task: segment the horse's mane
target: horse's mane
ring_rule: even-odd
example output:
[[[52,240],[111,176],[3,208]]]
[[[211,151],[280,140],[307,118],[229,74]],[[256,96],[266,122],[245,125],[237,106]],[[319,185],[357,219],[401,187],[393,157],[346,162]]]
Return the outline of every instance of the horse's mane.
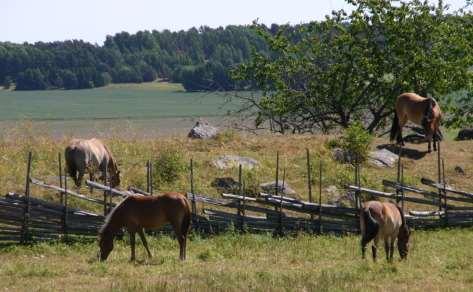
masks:
[[[119,170],[118,169],[118,167],[115,159],[112,153],[106,144],[102,143],[105,149],[106,150],[109,157],[109,164],[111,163],[115,171]]]
[[[117,210],[121,209],[125,201],[129,200],[129,196],[128,196],[115,206],[112,210],[105,218],[104,223],[100,229],[99,232],[99,234],[103,234],[108,227],[112,218],[117,211]]]

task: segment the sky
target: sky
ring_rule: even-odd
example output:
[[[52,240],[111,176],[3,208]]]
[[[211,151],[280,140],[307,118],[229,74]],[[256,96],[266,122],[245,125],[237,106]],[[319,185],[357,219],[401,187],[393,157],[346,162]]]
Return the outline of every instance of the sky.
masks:
[[[2,0],[1,6],[0,29],[0,41],[8,41],[17,43],[43,41],[60,41],[68,39],[80,39],[101,45],[107,36],[124,31],[134,33],[140,30],[160,30],[169,29],[173,31],[206,25],[212,27],[224,26],[232,24],[239,25],[249,24],[257,18],[260,23],[297,24],[304,23],[314,20],[321,20],[333,10],[344,9],[349,10],[350,6],[343,0],[200,0],[131,0]],[[455,9],[463,6],[466,0],[446,0],[445,2]]]

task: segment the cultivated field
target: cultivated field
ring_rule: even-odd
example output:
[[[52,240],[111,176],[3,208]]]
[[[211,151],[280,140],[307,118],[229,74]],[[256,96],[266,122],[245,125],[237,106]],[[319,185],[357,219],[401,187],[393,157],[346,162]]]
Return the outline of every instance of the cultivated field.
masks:
[[[0,133],[25,121],[32,121],[31,125],[35,130],[45,134],[52,134],[57,137],[70,134],[88,135],[93,134],[106,134],[111,131],[119,132],[125,128],[132,132],[136,132],[145,136],[159,136],[187,132],[197,118],[204,117],[215,123],[220,123],[228,113],[236,108],[236,101],[232,102],[228,101],[230,94],[221,93],[185,92],[180,84],[161,82],[153,82],[138,84],[113,84],[102,88],[79,90],[12,91],[0,90]]]

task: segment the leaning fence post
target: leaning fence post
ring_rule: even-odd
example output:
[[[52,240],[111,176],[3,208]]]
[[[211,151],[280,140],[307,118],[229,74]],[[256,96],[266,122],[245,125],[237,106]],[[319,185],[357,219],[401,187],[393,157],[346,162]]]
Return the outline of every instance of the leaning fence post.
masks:
[[[30,216],[30,183],[31,169],[32,153],[31,150],[28,154],[27,167],[26,177],[25,188],[25,192],[24,203],[25,201],[23,216],[22,237],[21,241],[22,243],[26,243],[28,239],[28,228]]]
[[[399,203],[400,199],[400,188],[403,188],[400,186],[404,183],[401,183],[401,175],[402,177],[401,170],[401,163],[402,165],[401,158],[403,148],[401,144],[399,147],[399,151],[397,167],[397,177],[396,196],[396,202]]]
[[[111,176],[111,174],[109,174],[108,182],[109,192],[109,201],[107,210],[107,214],[111,211],[112,207],[112,190],[111,179],[112,181]],[[106,181],[107,183],[107,180]]]

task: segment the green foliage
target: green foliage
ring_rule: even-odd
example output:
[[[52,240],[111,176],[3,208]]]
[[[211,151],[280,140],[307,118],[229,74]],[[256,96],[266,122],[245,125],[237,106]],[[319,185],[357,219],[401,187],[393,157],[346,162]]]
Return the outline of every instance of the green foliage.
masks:
[[[179,179],[186,173],[187,165],[184,156],[183,152],[179,149],[171,148],[164,148],[159,152],[158,156],[154,159],[153,170],[153,183],[155,187],[160,187],[165,184],[171,184],[175,182]]]
[[[254,51],[250,62],[240,65],[233,73],[234,78],[249,82],[262,91],[262,96],[251,99],[244,104],[245,108],[256,115],[258,124],[269,122],[271,131],[282,132],[312,132],[317,128],[326,132],[336,127],[348,127],[353,119],[366,121],[364,127],[371,132],[379,128],[391,113],[396,96],[403,92],[413,91],[425,96],[429,93],[438,99],[444,94],[467,87],[472,81],[471,67],[473,63],[473,22],[471,13],[459,12],[451,15],[440,0],[436,6],[420,0],[399,2],[393,1],[348,0],[355,8],[350,14],[343,11],[335,12],[324,21],[297,27],[296,32],[283,30],[273,33],[263,26],[255,24],[254,28],[270,47],[270,54]]]
[[[455,128],[453,129],[473,127],[473,90],[460,95],[457,95],[455,99],[451,98],[448,103],[448,106],[443,110],[447,110],[447,115],[443,119],[443,125],[448,128]]]
[[[39,90],[46,89],[47,87],[43,73],[38,69],[26,69],[24,73],[20,73],[16,81],[16,90]]]
[[[359,159],[360,162],[365,161],[368,155],[370,149],[370,145],[373,139],[372,135],[362,127],[361,123],[354,123],[345,130],[343,135],[341,138],[341,148],[346,151],[352,155],[354,155],[354,160]]]

